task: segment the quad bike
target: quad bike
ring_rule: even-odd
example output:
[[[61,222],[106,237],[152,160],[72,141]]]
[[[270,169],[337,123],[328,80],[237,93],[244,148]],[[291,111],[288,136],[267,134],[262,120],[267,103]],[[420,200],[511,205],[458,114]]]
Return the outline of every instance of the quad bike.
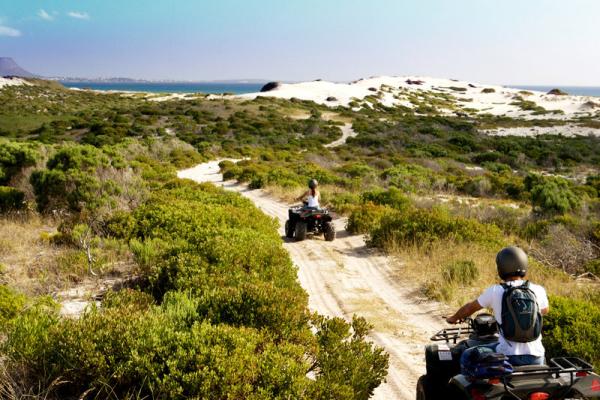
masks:
[[[481,314],[474,318],[466,320],[467,325],[445,329],[431,337],[432,344],[427,345],[425,350],[426,366],[426,375],[421,376],[417,382],[416,395],[417,400],[447,399],[452,400],[484,400],[488,399],[505,400],[513,399],[518,400],[583,399],[600,398],[600,376],[594,373],[590,364],[578,358],[572,357],[558,357],[551,359],[548,365],[513,366],[513,372],[505,375],[486,379],[475,378],[461,374],[460,358],[463,352],[468,349],[480,345],[493,344],[498,341],[498,326],[493,316],[488,314]]]
[[[287,238],[294,238],[298,241],[303,241],[306,237],[307,233],[311,233],[317,235],[323,234],[326,241],[333,241],[335,238],[335,229],[332,222],[332,217],[327,209],[308,208],[305,205],[301,206],[293,207],[288,210],[289,219],[285,223],[285,233]]]

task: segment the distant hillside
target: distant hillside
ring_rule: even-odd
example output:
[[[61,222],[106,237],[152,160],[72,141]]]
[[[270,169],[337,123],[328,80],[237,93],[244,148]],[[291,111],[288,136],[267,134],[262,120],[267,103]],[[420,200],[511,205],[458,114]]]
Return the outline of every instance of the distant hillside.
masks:
[[[0,57],[0,76],[15,76],[28,78],[37,77],[33,74],[20,67],[12,58],[8,57]]]

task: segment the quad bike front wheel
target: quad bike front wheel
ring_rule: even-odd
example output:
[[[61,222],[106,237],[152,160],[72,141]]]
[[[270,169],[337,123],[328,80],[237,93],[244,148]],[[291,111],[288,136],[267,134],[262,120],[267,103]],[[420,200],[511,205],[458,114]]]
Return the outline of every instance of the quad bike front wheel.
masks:
[[[333,224],[330,222],[325,222],[323,226],[324,239],[327,241],[333,241],[335,238],[336,233]]]
[[[294,235],[297,241],[301,241],[305,239],[306,238],[307,230],[307,226],[306,222],[305,222],[299,221],[301,222],[296,222],[294,229]]]
[[[293,238],[294,236],[295,231],[295,227],[291,220],[287,220],[285,224],[285,234],[287,238]]]

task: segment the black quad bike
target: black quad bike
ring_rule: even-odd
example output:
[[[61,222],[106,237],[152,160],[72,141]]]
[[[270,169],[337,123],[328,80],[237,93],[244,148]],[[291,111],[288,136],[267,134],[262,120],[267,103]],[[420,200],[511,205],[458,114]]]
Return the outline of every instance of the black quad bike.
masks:
[[[498,326],[493,316],[488,314],[481,314],[474,318],[466,320],[467,325],[445,329],[431,337],[432,344],[427,345],[425,350],[426,366],[426,375],[421,376],[417,382],[416,395],[417,400],[433,400],[437,399],[460,400],[484,400],[488,399],[505,400],[543,400],[566,399],[585,399],[600,398],[600,376],[594,373],[590,364],[578,358],[572,357],[559,357],[551,359],[548,365],[515,366],[512,373],[502,376],[485,379],[478,379],[461,374],[460,358],[464,351],[478,345],[492,344],[498,341]]]
[[[304,206],[291,207],[288,211],[289,218],[286,222],[285,227],[285,235],[289,238],[294,238],[298,241],[303,241],[306,237],[307,233],[311,233],[317,235],[323,234],[326,241],[333,241],[335,238],[335,229],[332,222],[332,217],[327,209],[318,209]]]

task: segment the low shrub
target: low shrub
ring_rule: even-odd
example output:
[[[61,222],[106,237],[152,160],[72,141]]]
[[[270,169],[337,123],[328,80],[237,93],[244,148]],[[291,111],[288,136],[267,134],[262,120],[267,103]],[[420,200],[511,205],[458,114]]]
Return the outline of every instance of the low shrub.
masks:
[[[370,237],[368,244],[375,247],[402,246],[408,245],[425,246],[433,242],[444,239],[458,241],[475,242],[492,245],[498,245],[502,243],[502,235],[499,228],[491,224],[483,224],[474,219],[453,216],[446,210],[439,208],[431,209],[410,209],[403,212],[399,212],[385,216],[378,227],[370,230]]]
[[[595,259],[591,260],[584,266],[585,271],[589,272],[593,274],[598,277],[600,277],[600,259]]]
[[[363,203],[372,203],[378,205],[385,205],[399,210],[403,210],[407,208],[411,205],[411,201],[402,191],[395,187],[391,187],[386,190],[380,189],[364,192],[361,197]]]
[[[38,160],[40,156],[37,146],[31,143],[25,143],[5,141],[0,141],[0,185],[7,184],[11,179],[13,177],[25,168],[28,167],[34,166]]]
[[[373,230],[378,228],[381,222],[386,216],[394,213],[395,212],[391,207],[387,206],[378,205],[371,203],[367,203],[354,208],[347,221],[346,228],[350,233],[357,234],[371,233]]]
[[[5,330],[9,321],[18,315],[25,305],[25,296],[17,293],[6,285],[0,284],[0,333],[6,333]]]
[[[309,318],[306,294],[298,284],[296,272],[287,253],[282,247],[275,221],[263,214],[247,199],[209,184],[199,185],[187,180],[169,181],[131,215],[134,222],[113,221],[123,236],[129,236],[130,249],[147,283],[143,292],[129,289],[107,295],[102,308],[91,307],[78,319],[59,319],[54,312],[42,312],[35,307],[17,315],[12,311],[3,351],[11,371],[21,371],[23,380],[45,389],[55,380],[67,381],[70,385],[56,386],[53,394],[60,398],[80,396],[85,393],[101,398],[112,396],[121,398],[133,394],[139,397],[175,398],[252,398],[256,399],[289,398],[307,399],[312,398],[367,399],[386,375],[387,355],[365,339],[369,326],[361,319],[355,319],[351,326],[341,319]],[[311,371],[315,380],[306,376]]]
[[[544,319],[543,343],[546,348],[548,358],[558,356],[578,356],[590,362],[597,367],[600,366],[600,350],[597,345],[600,341],[600,306],[588,301],[558,297],[550,297],[550,312]]]
[[[23,209],[25,206],[25,194],[21,191],[11,187],[0,186],[0,213],[5,213],[5,212]]]
[[[537,207],[539,211],[546,213],[565,213],[569,211],[577,209],[581,204],[581,200],[572,190],[568,181],[559,177],[543,177],[539,175],[529,174],[525,180],[525,186],[531,194],[531,202],[534,207]]]

